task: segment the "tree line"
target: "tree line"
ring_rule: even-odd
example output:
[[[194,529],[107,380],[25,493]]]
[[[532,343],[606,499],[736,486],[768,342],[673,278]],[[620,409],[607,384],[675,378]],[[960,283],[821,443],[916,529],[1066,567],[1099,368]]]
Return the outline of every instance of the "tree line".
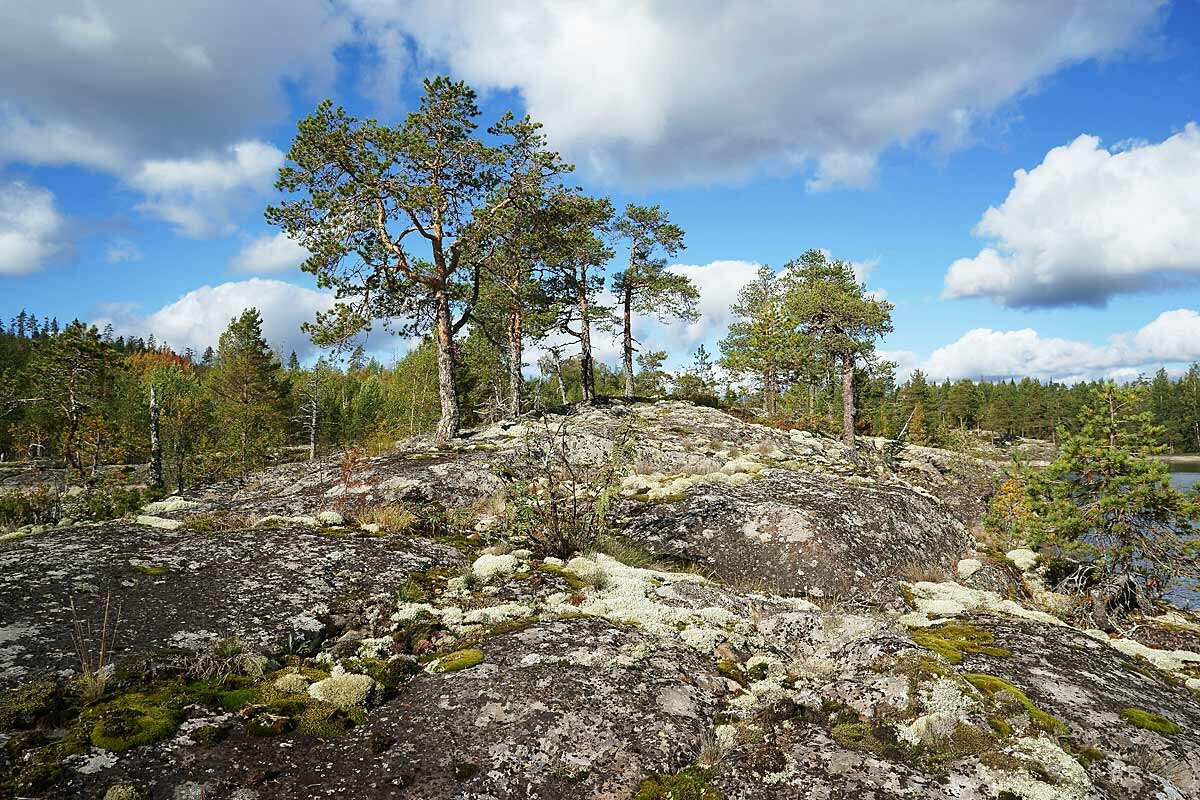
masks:
[[[308,366],[271,349],[256,310],[247,308],[202,355],[142,338],[125,338],[75,321],[66,326],[21,310],[0,332],[0,458],[53,457],[85,475],[106,463],[153,463],[164,481],[178,486],[252,469],[295,449],[298,455],[355,444],[381,444],[421,432],[446,441],[464,426],[519,414],[530,407],[592,401],[601,396],[672,396],[733,408],[852,439],[859,434],[890,436],[921,444],[954,446],[961,431],[983,428],[1003,435],[1051,438],[1072,425],[1096,386],[1022,381],[931,383],[919,371],[897,386],[894,365],[878,356],[876,342],[892,330],[891,304],[865,290],[850,264],[810,249],[777,271],[764,266],[731,306],[732,323],[716,355],[698,347],[693,365],[673,373],[665,369],[667,353],[645,347],[634,335],[635,318],[650,315],[665,323],[696,321],[698,290],[687,277],[668,269],[668,260],[684,249],[686,234],[660,206],[627,205],[623,211],[569,183],[573,167],[548,148],[539,123],[507,113],[481,133],[475,94],[468,85],[437,77],[427,81],[419,107],[396,126],[353,117],[327,100],[301,121],[276,185],[282,194],[265,216],[311,254],[301,267],[336,297],[335,306],[303,327],[327,356]],[[1148,385],[1152,413],[1172,449],[1200,451],[1200,368],[1176,380],[1160,372]],[[363,335],[377,326],[420,342],[396,364],[384,365],[362,354]],[[615,369],[595,358],[597,335],[616,335],[622,359]],[[528,378],[527,349],[540,349],[537,378]]]

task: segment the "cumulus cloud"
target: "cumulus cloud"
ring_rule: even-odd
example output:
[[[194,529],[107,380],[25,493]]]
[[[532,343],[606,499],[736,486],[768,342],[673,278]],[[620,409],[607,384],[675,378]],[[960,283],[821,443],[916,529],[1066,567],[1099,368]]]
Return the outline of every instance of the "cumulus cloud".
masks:
[[[199,352],[210,346],[216,347],[220,336],[233,318],[249,307],[257,307],[263,319],[263,332],[268,341],[285,353],[294,350],[303,356],[315,351],[312,343],[300,329],[301,323],[312,320],[318,311],[328,310],[335,302],[330,294],[276,280],[253,278],[247,280],[200,287],[187,293],[175,301],[145,315],[128,306],[105,307],[93,323],[100,327],[111,323],[120,334],[144,337],[152,333],[161,342],[166,342],[179,352],[189,347]]]
[[[532,116],[545,123],[554,144],[595,172],[614,181],[665,184],[704,183],[745,178],[757,173],[813,168],[810,189],[868,185],[875,177],[878,153],[892,145],[933,140],[949,148],[969,141],[972,124],[1066,65],[1105,56],[1135,43],[1160,23],[1162,0],[1099,4],[1082,1],[947,4],[938,0],[875,0],[865,3],[577,3],[543,0],[504,5],[485,0],[347,0],[380,53],[391,53],[400,32],[416,45],[418,57],[446,63],[455,74],[480,87],[521,93]],[[382,69],[406,69],[408,61],[383,58]]]
[[[717,340],[724,337],[731,319],[730,309],[742,287],[753,279],[760,265],[753,262],[737,260],[718,260],[702,265],[675,264],[669,267],[669,271],[689,277],[698,290],[700,295],[697,307],[700,316],[696,322],[685,324],[675,320],[664,326],[647,319],[638,319],[638,326],[649,328],[653,336],[672,349],[689,349],[703,342],[711,349]]]
[[[62,253],[65,248],[63,241],[65,221],[57,208],[53,194],[46,189],[21,182],[12,182],[0,185],[0,276],[20,276],[40,270],[51,260]]]
[[[1102,148],[1098,137],[1082,135],[1069,144],[1052,149],[1032,171],[1017,170],[1013,189],[1001,206],[987,209],[974,233],[994,242],[974,257],[956,260],[946,273],[944,297],[988,297],[1002,305],[1018,307],[1076,305],[1102,306],[1116,294],[1161,288],[1200,278],[1200,191],[1200,126],[1191,123],[1181,132],[1157,144],[1126,142],[1111,150]]]
[[[1033,329],[1000,331],[984,328],[973,329],[951,344],[938,348],[919,367],[932,378],[1006,379],[1027,376],[1072,382],[1097,377],[1131,377],[1165,364],[1182,363],[1200,360],[1200,314],[1190,309],[1177,309],[1164,312],[1136,332],[1115,334],[1103,345],[1069,339],[1043,336]]]
[[[197,237],[228,231],[230,226],[230,210],[243,200],[266,193],[285,157],[281,151],[268,143],[257,141],[244,141],[228,147],[222,154],[190,158],[146,160],[129,179],[130,184],[144,193],[147,198],[138,209],[169,222],[185,235]]]
[[[153,4],[140,0],[46,0],[37,4],[0,3],[0,99],[8,111],[0,116],[0,157],[42,163],[74,163],[129,172],[143,159],[189,157],[242,139],[257,126],[277,122],[288,110],[288,89],[308,96],[325,90],[336,73],[336,49],[352,37],[352,19],[324,0],[190,0]],[[43,132],[43,136],[18,136],[31,131]]]
[[[247,242],[231,260],[230,267],[234,272],[261,273],[280,273],[297,268],[310,255],[303,247],[283,233],[261,235]]]

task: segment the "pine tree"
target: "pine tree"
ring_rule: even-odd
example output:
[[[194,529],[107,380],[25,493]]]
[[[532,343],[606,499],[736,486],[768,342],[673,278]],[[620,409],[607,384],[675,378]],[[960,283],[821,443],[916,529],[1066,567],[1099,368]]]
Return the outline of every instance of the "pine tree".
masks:
[[[262,320],[257,310],[251,307],[233,320],[220,338],[215,365],[208,377],[207,387],[213,398],[217,428],[221,433],[222,443],[236,453],[238,467],[244,472],[267,461],[272,452],[284,443],[289,413],[289,388],[281,367],[262,334]]]
[[[789,312],[779,276],[766,265],[758,270],[757,277],[742,288],[730,310],[733,320],[729,327],[727,336],[719,344],[721,355],[720,363],[724,370],[736,378],[755,377],[762,394],[764,413],[772,417],[777,413],[779,397],[788,379],[799,367],[807,355],[804,342],[797,329],[797,321]]]
[[[1079,433],[1063,433],[1060,455],[1043,471],[1031,471],[1027,476],[1033,512],[1029,529],[1035,538],[1084,555],[1106,576],[1137,576],[1139,585],[1165,588],[1174,577],[1200,575],[1198,545],[1192,534],[1200,517],[1200,510],[1194,501],[1171,487],[1167,464],[1147,457],[1162,450],[1158,442],[1163,432],[1146,409],[1147,391],[1143,385],[1119,386],[1111,381],[1101,385],[1082,412]],[[1106,624],[1106,602],[1094,595],[1094,612],[1100,625]]]
[[[828,358],[840,366],[843,407],[842,422],[844,443],[853,448],[855,432],[854,376],[857,363],[863,361],[869,363],[873,354],[876,340],[892,330],[890,303],[867,295],[865,288],[856,278],[849,263],[842,261],[830,261],[822,251],[809,250],[801,258],[786,265],[785,273],[789,306],[799,320],[801,329]]]
[[[699,297],[698,291],[687,276],[668,271],[666,257],[674,255],[684,248],[684,231],[678,226],[669,222],[668,214],[657,205],[648,207],[629,204],[623,216],[615,223],[615,230],[630,245],[628,267],[613,277],[613,291],[620,300],[623,316],[623,364],[625,372],[625,395],[628,399],[634,395],[634,338],[632,334],[632,313],[651,314],[663,322],[675,318],[690,321],[697,319],[696,304]]]
[[[277,187],[290,197],[267,211],[268,217],[313,254],[302,267],[338,293],[339,303],[307,328],[321,345],[345,344],[376,321],[409,320],[401,329],[410,335],[432,331],[438,355],[438,390],[442,413],[436,437],[443,442],[459,434],[460,421],[455,337],[470,319],[479,291],[483,262],[502,210],[515,203],[531,187],[524,179],[530,153],[523,143],[538,128],[529,118],[515,122],[509,113],[490,129],[487,142],[476,134],[478,111],[475,92],[466,84],[441,77],[426,80],[420,105],[399,127],[389,128],[371,120],[357,120],[326,101],[301,122],[286,165],[280,170]],[[539,146],[532,148],[543,180],[570,167]]]

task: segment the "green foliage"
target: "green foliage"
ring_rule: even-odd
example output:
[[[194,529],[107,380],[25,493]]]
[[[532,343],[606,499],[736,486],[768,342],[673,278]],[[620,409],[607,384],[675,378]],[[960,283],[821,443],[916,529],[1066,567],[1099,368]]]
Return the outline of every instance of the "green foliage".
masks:
[[[44,486],[28,491],[16,490],[0,493],[0,529],[11,527],[51,522],[58,516],[59,500],[57,493]]]
[[[1026,477],[1031,507],[1028,525],[1032,538],[1087,557],[1105,574],[1133,574],[1164,587],[1179,575],[1198,575],[1196,539],[1191,535],[1200,516],[1200,509],[1195,500],[1172,488],[1167,465],[1147,457],[1160,451],[1161,426],[1156,425],[1146,407],[1146,388],[1135,385],[1122,387],[1110,382],[1099,387],[1091,401],[1081,411],[1079,432],[1064,435],[1060,455],[1043,471],[1028,471]]]
[[[689,767],[673,775],[661,774],[649,777],[640,784],[633,800],[723,800],[722,796],[710,783],[708,771],[697,767]]]
[[[464,649],[440,656],[430,665],[430,671],[437,673],[456,672],[476,666],[484,661],[484,653],[477,649]]]
[[[939,626],[920,629],[912,632],[911,637],[915,643],[944,657],[954,664],[960,663],[964,653],[979,654],[1001,657],[1011,656],[1011,652],[1005,649],[993,646],[994,636],[987,630],[978,626],[955,623],[948,623]]]
[[[1174,735],[1182,732],[1182,728],[1171,720],[1144,710],[1133,708],[1127,708],[1120,711],[1120,716],[1127,722],[1136,727],[1168,735]]]
[[[215,423],[221,446],[229,452],[229,472],[243,472],[263,466],[284,443],[288,419],[290,387],[281,365],[263,336],[261,315],[251,307],[233,320],[221,337],[215,364],[208,380],[208,388],[213,397]]]

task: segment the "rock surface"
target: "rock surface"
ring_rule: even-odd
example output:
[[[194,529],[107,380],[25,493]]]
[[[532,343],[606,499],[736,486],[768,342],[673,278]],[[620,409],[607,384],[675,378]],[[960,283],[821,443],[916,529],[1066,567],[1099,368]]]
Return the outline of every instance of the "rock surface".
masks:
[[[142,514],[178,523],[176,530],[126,520],[25,532],[0,547],[0,797],[99,798],[115,786],[132,798],[372,797],[438,800],[900,798],[1067,800],[1200,797],[1200,687],[1200,656],[1185,649],[1200,641],[1200,623],[1182,612],[1151,622],[1125,640],[1077,630],[1050,613],[1036,570],[1024,575],[998,555],[974,552],[969,534],[982,500],[963,501],[961,476],[990,485],[989,461],[867,440],[854,456],[831,439],[744,422],[714,410],[667,402],[607,406],[479,430],[441,451],[419,440],[381,457],[285,466],[152,505]],[[548,488],[536,482],[538,461],[563,439],[583,472],[619,460],[613,500],[618,532],[575,553],[548,551],[522,511]],[[73,675],[72,618],[92,619],[108,594],[122,606],[117,669],[99,689]]]

